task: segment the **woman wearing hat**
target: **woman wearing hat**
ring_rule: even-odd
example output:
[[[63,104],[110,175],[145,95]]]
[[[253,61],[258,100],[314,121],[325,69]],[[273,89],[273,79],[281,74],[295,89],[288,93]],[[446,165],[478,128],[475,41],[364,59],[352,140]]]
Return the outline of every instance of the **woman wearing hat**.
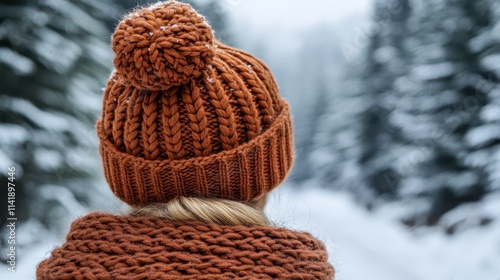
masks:
[[[268,193],[283,181],[291,167],[293,159],[292,127],[288,103],[281,98],[272,75],[264,63],[247,53],[224,45],[213,38],[213,31],[204,18],[186,4],[169,1],[138,10],[126,16],[118,25],[112,39],[115,69],[105,87],[102,115],[96,123],[105,176],[114,194],[131,207],[130,213],[122,216],[102,213],[91,213],[74,221],[64,244],[54,250],[49,258],[41,262],[37,269],[37,280],[75,279],[333,279],[334,270],[328,262],[324,245],[309,234],[273,226],[262,211]]]

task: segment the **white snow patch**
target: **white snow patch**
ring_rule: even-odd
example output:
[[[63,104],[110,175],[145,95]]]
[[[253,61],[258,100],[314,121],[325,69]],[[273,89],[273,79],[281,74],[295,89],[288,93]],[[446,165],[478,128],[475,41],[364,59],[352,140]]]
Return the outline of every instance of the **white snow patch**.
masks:
[[[500,138],[500,126],[493,124],[488,124],[473,129],[467,133],[465,138],[469,145],[475,147],[480,146],[484,146],[493,141]]]
[[[412,70],[412,75],[414,75],[417,79],[422,81],[438,79],[452,75],[455,73],[455,66],[450,62],[441,62],[443,63],[429,64],[417,66]]]
[[[71,41],[54,31],[49,29],[40,29],[37,35],[44,40],[36,40],[33,44],[33,49],[38,56],[41,62],[47,67],[59,73],[66,73],[71,68],[82,53],[81,47],[76,43]]]
[[[33,158],[36,164],[41,168],[48,171],[49,170],[54,170],[60,167],[63,162],[63,159],[61,155],[58,151],[41,148],[35,150],[34,154],[34,158]]]
[[[478,167],[482,168],[488,166],[492,157],[491,153],[492,152],[487,149],[481,149],[476,151],[468,153],[465,157],[464,159],[464,163],[469,166],[474,167]]]
[[[24,280],[35,279],[36,268],[41,261],[49,257],[51,252],[57,246],[63,242],[54,236],[39,230],[36,234],[43,235],[43,242],[27,246],[17,248],[18,259],[16,263],[16,272],[10,272],[7,270],[7,266],[2,266],[0,270],[0,279],[19,280]],[[20,228],[17,233],[21,236],[23,234]]]
[[[498,249],[500,245],[500,216],[498,209],[500,198],[493,199],[483,206],[484,212],[496,220],[488,226],[475,229],[448,236],[440,229],[433,228],[411,233],[398,222],[391,219],[389,212],[398,213],[404,208],[394,207],[389,211],[368,212],[356,205],[352,197],[344,193],[327,191],[308,186],[300,190],[288,190],[285,185],[272,194],[266,210],[274,221],[285,221],[286,226],[296,229],[309,231],[325,242],[329,251],[330,261],[336,269],[336,280],[364,279],[381,280],[455,280],[497,280],[500,273],[500,253]]]
[[[27,75],[33,73],[36,68],[35,63],[28,58],[11,50],[7,48],[2,47],[0,50],[0,62],[7,65],[17,74],[22,76]]]
[[[493,54],[483,58],[481,61],[481,65],[489,70],[494,71],[498,74],[496,75],[500,75],[500,66],[499,68],[500,62],[500,54]]]
[[[394,60],[397,54],[395,48],[389,46],[385,46],[375,50],[373,54],[375,59],[376,60],[380,63],[388,63],[392,60]]]
[[[490,121],[493,122],[499,120],[500,120],[500,106],[493,104],[489,104],[485,106],[481,112],[481,118],[486,121]]]
[[[424,177],[411,177],[404,180],[400,192],[403,197],[416,196],[422,193],[431,192],[442,186],[454,186],[455,192],[459,193],[468,191],[477,184],[480,179],[479,175],[473,171],[465,172],[443,171],[435,175]]]
[[[70,87],[67,92],[70,93],[71,97],[74,101],[74,104],[78,104],[82,110],[86,110],[95,112],[99,112],[101,108],[102,104],[101,96],[98,94],[92,86],[94,82],[91,78],[82,74],[76,74],[74,78],[71,81]],[[115,77],[110,77],[110,79],[115,79]],[[103,91],[106,89],[102,89]]]
[[[483,219],[493,219],[498,218],[500,211],[500,194],[486,196],[481,203],[468,203],[464,204],[457,208],[445,214],[441,219],[439,224],[442,226],[449,227],[454,226],[456,231],[463,230],[461,231],[469,230],[472,228],[477,228]]]
[[[53,200],[58,202],[70,213],[69,217],[77,217],[85,215],[89,210],[82,206],[80,202],[76,199],[74,195],[68,188],[56,185],[43,185],[38,187],[38,195],[46,201],[53,199]]]
[[[9,167],[13,166],[14,162],[8,155],[3,152],[5,151],[0,150],[0,168],[3,170],[8,170]]]
[[[0,135],[3,135],[0,139],[0,144],[5,145],[12,145],[25,141],[29,137],[27,129],[21,126],[13,124],[9,124],[5,123],[6,124],[0,124]]]
[[[58,130],[69,129],[71,127],[66,118],[61,114],[53,112],[42,111],[37,107],[33,105],[30,101],[24,99],[18,98],[0,98],[0,108],[8,108],[17,112],[18,112],[38,125],[43,128],[50,130]]]
[[[474,38],[470,41],[469,46],[474,52],[479,52],[484,50],[490,46],[497,43],[500,39],[500,23],[497,23],[494,27],[487,31],[482,33],[478,36]]]

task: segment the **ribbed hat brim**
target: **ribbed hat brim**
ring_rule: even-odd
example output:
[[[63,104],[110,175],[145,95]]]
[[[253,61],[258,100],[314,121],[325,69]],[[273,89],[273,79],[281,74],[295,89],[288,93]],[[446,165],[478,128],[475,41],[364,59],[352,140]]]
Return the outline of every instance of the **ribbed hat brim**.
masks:
[[[199,157],[182,160],[148,160],[119,151],[104,135],[101,121],[97,121],[97,129],[100,140],[100,149],[106,179],[115,195],[129,205],[143,205],[156,202],[166,202],[177,196],[219,198],[240,201],[252,201],[271,191],[285,179],[293,163],[293,147],[292,126],[289,107],[286,101],[282,100],[282,110],[269,129],[262,134],[235,149],[229,150],[203,157]]]

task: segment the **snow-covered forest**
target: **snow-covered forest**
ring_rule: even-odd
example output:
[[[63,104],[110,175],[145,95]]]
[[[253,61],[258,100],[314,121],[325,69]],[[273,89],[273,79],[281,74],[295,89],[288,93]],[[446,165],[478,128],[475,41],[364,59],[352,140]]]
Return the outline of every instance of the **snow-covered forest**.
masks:
[[[296,162],[287,182],[272,196],[266,211],[277,224],[313,232],[327,244],[332,264],[337,268],[336,279],[498,280],[500,276],[500,0],[353,0],[350,14],[338,16],[331,0],[311,0],[316,12],[340,18],[333,20],[313,20],[315,16],[303,17],[288,5],[305,5],[298,1],[264,1],[199,1],[187,1],[208,18],[220,41],[248,51],[263,59],[271,68],[279,84],[282,96],[290,101],[294,118]],[[35,265],[62,241],[73,219],[90,211],[122,212],[126,208],[113,197],[103,178],[94,126],[101,109],[102,88],[111,71],[110,35],[123,12],[152,1],[124,0],[19,0],[0,2],[0,162],[3,197],[7,197],[8,167],[16,167],[16,210],[18,221],[19,261],[16,273],[7,271],[7,199],[0,200],[0,279],[33,279]],[[367,11],[358,11],[358,2],[367,3]]]

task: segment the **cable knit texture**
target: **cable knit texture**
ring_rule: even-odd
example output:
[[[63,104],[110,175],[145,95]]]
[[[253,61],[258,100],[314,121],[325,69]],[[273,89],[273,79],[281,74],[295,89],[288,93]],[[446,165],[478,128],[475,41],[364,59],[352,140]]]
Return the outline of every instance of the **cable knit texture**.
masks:
[[[292,127],[289,106],[281,97],[271,72],[263,62],[249,54],[218,42],[206,20],[188,5],[173,0],[131,12],[119,23],[112,37],[112,48],[115,54],[113,71],[104,90],[102,114],[96,125],[106,180],[116,196],[129,205],[140,206],[158,202],[167,202],[178,196],[231,199],[242,202],[255,200],[268,193],[284,180],[292,165],[293,159]],[[53,250],[51,256],[39,264],[36,276],[38,280],[112,280],[217,279],[333,279],[334,270],[328,262],[324,245],[309,234],[270,226],[228,226],[192,221],[170,221],[157,217],[137,217],[92,213],[74,221],[64,244]]]
[[[87,279],[118,280],[133,279],[152,280],[175,279],[333,279],[333,268],[327,261],[327,255],[323,244],[307,233],[293,231],[281,228],[257,226],[253,227],[237,226],[223,226],[198,222],[172,222],[154,217],[139,217],[117,216],[100,213],[92,213],[73,222],[65,244],[54,250],[49,258],[40,263],[37,269],[37,280]]]
[[[112,37],[112,48],[115,53],[115,68],[105,88],[102,115],[96,124],[106,179],[114,193],[122,200],[131,205],[142,205],[153,202],[165,202],[177,196],[188,196],[221,198],[242,201],[254,200],[269,192],[283,181],[291,167],[293,158],[292,127],[288,104],[281,98],[272,74],[264,63],[246,52],[226,46],[214,39],[212,29],[201,15],[197,14],[191,6],[174,1],[169,1],[131,12],[119,23]]]

